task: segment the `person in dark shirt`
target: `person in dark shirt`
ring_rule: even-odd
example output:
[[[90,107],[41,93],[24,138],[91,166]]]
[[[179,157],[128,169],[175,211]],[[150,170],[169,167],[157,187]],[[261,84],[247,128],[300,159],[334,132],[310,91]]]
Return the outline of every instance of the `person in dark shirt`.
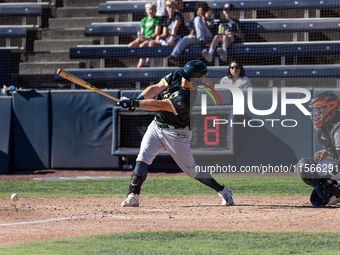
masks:
[[[222,205],[233,205],[232,193],[230,189],[217,183],[215,179],[211,176],[209,172],[195,172],[196,164],[190,148],[190,143],[192,132],[189,127],[190,117],[191,112],[196,100],[197,92],[197,87],[207,75],[207,67],[201,60],[191,60],[184,67],[165,76],[158,84],[152,85],[147,88],[135,99],[124,98],[119,101],[120,106],[131,111],[135,111],[138,108],[155,111],[155,118],[151,123],[143,137],[135,168],[132,174],[127,198],[121,204],[122,207],[139,207],[139,195],[141,191],[141,187],[147,176],[148,168],[160,151],[166,149],[181,169],[188,175],[215,190],[222,199]]]
[[[217,46],[220,44],[223,46],[219,48],[218,47],[217,52],[222,60],[222,61],[227,62],[227,52],[228,48],[231,44],[240,42],[242,34],[240,28],[240,23],[238,19],[233,18],[234,13],[234,9],[235,9],[233,5],[229,3],[225,4],[223,9],[223,13],[226,19],[220,21],[218,29],[218,34],[214,36],[210,46],[209,50],[205,49],[201,53],[208,62],[212,62],[213,58],[213,54]]]
[[[197,3],[196,16],[195,18],[191,20],[189,26],[190,34],[185,36],[177,43],[168,60],[171,65],[179,66],[177,59],[178,57],[184,50],[188,45],[198,44],[203,47],[212,40],[212,35],[211,30],[214,25],[214,20],[211,18],[205,17],[209,11],[209,7],[207,3],[202,1]]]
[[[163,45],[174,46],[180,40],[182,36],[184,36],[188,34],[188,30],[185,25],[183,15],[182,17],[181,13],[176,10],[176,2],[173,0],[168,0],[165,2],[167,13],[168,11],[168,16],[163,17],[163,21],[162,23],[163,29],[162,34],[157,36],[155,40],[150,41],[149,46],[158,46]]]

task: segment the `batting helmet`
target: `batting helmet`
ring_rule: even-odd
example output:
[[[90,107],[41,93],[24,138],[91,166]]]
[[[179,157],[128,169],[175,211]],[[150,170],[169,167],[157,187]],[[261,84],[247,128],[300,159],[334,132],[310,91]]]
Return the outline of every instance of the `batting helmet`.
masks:
[[[199,60],[192,60],[187,63],[186,63],[184,67],[179,70],[179,74],[184,78],[189,81],[193,82],[197,81],[200,82],[207,76],[208,72],[206,65],[201,61]]]
[[[313,98],[310,103],[310,107],[312,108],[312,113],[311,118],[314,124],[314,128],[319,128],[326,125],[328,121],[330,121],[331,118],[333,114],[334,113],[338,110],[339,100],[337,96],[331,91],[327,91],[327,92],[322,93]]]

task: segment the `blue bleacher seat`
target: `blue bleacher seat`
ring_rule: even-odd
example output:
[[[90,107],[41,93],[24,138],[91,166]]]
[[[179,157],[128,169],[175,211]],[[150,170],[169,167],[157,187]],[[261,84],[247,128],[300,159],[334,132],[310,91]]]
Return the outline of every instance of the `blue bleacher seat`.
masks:
[[[83,46],[85,47],[80,47],[70,48],[70,59],[112,59],[127,58],[125,57],[132,58],[138,58],[147,56],[151,58],[158,57],[158,58],[165,57],[169,56],[174,47],[173,46],[161,47],[150,47],[152,48],[146,47],[141,48],[139,47],[134,48],[124,47],[114,47],[106,45],[100,46],[90,45],[89,47]]]
[[[90,25],[86,25],[84,31],[85,36],[99,36],[103,39],[100,41],[104,42],[104,37],[107,36],[133,36],[137,34],[137,33],[140,29],[140,22],[107,22],[105,23],[94,23]],[[189,28],[190,22],[191,21],[185,21],[186,26]]]
[[[241,29],[244,34],[274,33],[287,33],[310,32],[340,32],[340,18],[317,18],[311,19],[300,18],[298,19],[256,19],[255,21],[250,19],[241,20]]]
[[[340,53],[340,41],[327,41],[323,42],[286,42],[264,43],[246,43],[234,44],[230,46],[227,53],[233,56],[246,57],[264,57],[287,56],[320,56],[335,55]]]
[[[157,82],[166,75],[172,71],[180,69],[177,67],[160,67],[158,68],[143,68],[130,70],[132,68],[104,68],[82,69],[67,69],[66,71],[71,73],[91,83],[103,83],[108,82],[112,83],[131,82],[146,82],[150,81]],[[339,78],[340,65],[324,65],[310,66],[301,65],[297,66],[244,66],[248,78],[253,78]],[[208,70],[209,70],[207,78],[220,78],[226,75],[226,67],[209,67]],[[56,74],[55,75],[55,80],[59,82],[69,82]]]
[[[246,11],[247,10],[255,10],[259,11],[264,10],[280,10],[303,9],[309,10],[314,9],[332,9],[339,8],[339,0],[315,0],[301,1],[289,0],[291,1],[273,0],[230,0],[228,2],[234,5],[236,10]],[[100,14],[113,14],[136,13],[144,13],[144,6],[149,1],[111,1],[99,4],[99,8],[98,10]],[[207,3],[212,10],[222,10],[222,9],[226,2],[225,0],[206,0]],[[183,12],[193,12],[198,1],[184,1],[184,8]]]
[[[85,36],[132,36],[137,34],[137,33],[140,29],[140,22],[113,22],[111,23],[107,23],[90,25],[86,25],[84,30]]]
[[[10,17],[21,16],[19,17],[26,16],[41,16],[42,12],[42,6],[40,5],[25,5],[25,3],[22,3],[22,5],[1,5],[0,3],[0,17]]]
[[[304,56],[335,55],[340,53],[340,41],[326,41],[324,42],[285,42],[263,43],[240,43],[231,45],[228,50],[228,55],[240,57],[255,57]],[[169,56],[173,50],[173,46],[132,48],[115,46],[117,47],[107,46],[96,46],[92,45],[89,47],[85,46],[81,47],[70,48],[70,59],[118,59],[127,57],[131,59],[135,58],[139,58],[147,56],[151,58],[163,58]],[[196,58],[200,58],[202,55],[202,48],[198,46],[188,46],[182,54],[183,57]]]
[[[236,10],[258,10],[256,11],[265,10],[280,10],[303,9],[309,9],[307,10],[316,9],[333,9],[340,6],[338,0],[313,0],[303,1],[291,0],[287,1],[277,0],[231,0],[227,2],[233,4]],[[217,9],[222,10],[223,6],[225,5],[226,1],[222,0],[205,0],[211,9]]]
[[[135,13],[145,13],[145,6],[149,1],[113,1],[115,2],[100,3],[98,8],[98,12],[101,14],[114,14]],[[184,1],[184,8],[183,12],[194,12],[197,4],[197,1]]]
[[[340,32],[340,18],[335,18],[309,19],[301,18],[299,19],[246,19],[240,20],[241,24],[241,29],[244,34],[274,33],[287,33],[310,32]],[[95,24],[85,26],[85,36],[135,36],[140,28],[140,22],[112,22],[110,23],[93,23]]]
[[[8,25],[10,26],[1,26],[0,29],[0,38],[6,38],[6,48],[16,49],[20,47],[15,47],[11,46],[11,38],[26,38],[27,32],[27,28],[29,27],[33,27],[33,25],[31,26],[12,26]],[[23,47],[25,47],[25,40],[23,40]]]
[[[26,27],[18,26],[7,26],[3,27],[0,27],[0,38],[19,38],[26,37],[27,28]]]
[[[42,6],[48,6],[51,4],[48,2],[38,2],[36,3],[32,2],[28,2],[26,3],[0,3],[0,17],[21,17],[22,19],[22,25],[26,25],[26,21],[27,17],[37,17],[37,23],[38,27],[41,27]]]

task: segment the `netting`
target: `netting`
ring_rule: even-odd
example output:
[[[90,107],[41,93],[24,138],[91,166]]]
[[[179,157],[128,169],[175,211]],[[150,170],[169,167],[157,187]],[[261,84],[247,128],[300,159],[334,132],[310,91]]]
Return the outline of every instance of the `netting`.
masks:
[[[245,72],[253,87],[278,87],[287,86],[310,87],[339,87],[340,19],[340,5],[338,1],[282,1],[278,0],[268,1],[228,1],[234,7],[226,7],[226,1],[206,1],[207,10],[201,1],[167,2],[167,6],[181,11],[170,14],[166,8],[164,13],[171,19],[160,17],[158,21],[150,21],[155,14],[147,14],[145,7],[148,1],[100,1],[50,0],[33,2],[17,1],[0,1],[0,86],[28,89],[61,89],[80,88],[56,75],[56,70],[61,67],[100,88],[129,89],[143,88],[158,81],[168,73],[181,67],[189,60],[199,59],[205,62],[209,69],[208,77],[214,85],[227,75],[231,60],[236,60],[239,65],[243,65]],[[205,33],[201,36],[199,24],[206,26],[211,33],[210,37]],[[217,34],[221,36],[211,55],[212,42]],[[224,45],[222,33],[230,33],[228,45]],[[178,30],[173,30],[174,19],[181,23]],[[227,17],[239,20],[232,23],[225,21]],[[200,6],[204,14],[196,12]],[[150,3],[147,9],[153,9]]]

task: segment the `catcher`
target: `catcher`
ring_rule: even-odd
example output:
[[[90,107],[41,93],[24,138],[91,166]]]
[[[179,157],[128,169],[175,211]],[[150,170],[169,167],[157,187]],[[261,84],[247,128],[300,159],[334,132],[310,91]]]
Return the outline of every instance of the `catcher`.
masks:
[[[136,162],[135,168],[132,174],[127,198],[121,204],[122,207],[139,207],[139,196],[141,191],[141,187],[147,176],[149,166],[160,151],[166,148],[167,150],[183,172],[215,190],[222,199],[222,205],[233,205],[232,193],[230,189],[219,184],[211,177],[210,173],[199,172],[192,176],[196,165],[190,147],[190,142],[192,133],[189,126],[190,113],[195,103],[197,92],[197,87],[206,76],[208,72],[205,64],[198,60],[193,60],[186,63],[184,67],[165,76],[158,84],[152,85],[147,88],[135,99],[130,99],[126,98],[119,101],[119,105],[124,108],[134,111],[138,108],[155,111],[155,118],[149,126],[142,140],[140,150]],[[153,99],[156,95],[158,99]]]
[[[320,143],[324,149],[315,153],[314,157],[310,158],[304,158],[300,159],[295,168],[300,178],[308,185],[314,187],[310,197],[310,200],[313,205],[318,207],[328,205],[333,205],[340,202],[340,186],[336,180],[340,179],[339,169],[340,165],[340,122],[339,99],[331,90],[318,95],[311,100],[310,105],[312,109],[312,114],[311,118],[314,125],[314,132]]]

